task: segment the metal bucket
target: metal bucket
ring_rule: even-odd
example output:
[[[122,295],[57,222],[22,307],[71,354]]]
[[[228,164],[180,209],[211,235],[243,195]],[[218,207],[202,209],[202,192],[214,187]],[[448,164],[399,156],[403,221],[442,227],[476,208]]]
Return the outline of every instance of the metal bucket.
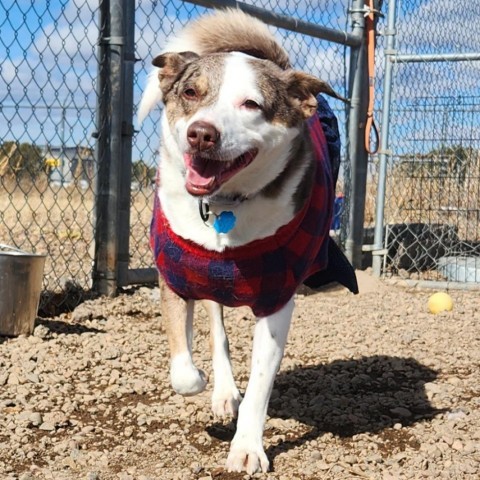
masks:
[[[42,289],[43,273],[46,255],[32,254],[4,245],[0,245],[0,335],[8,336],[27,335],[33,332],[35,319],[37,314],[40,297]]]

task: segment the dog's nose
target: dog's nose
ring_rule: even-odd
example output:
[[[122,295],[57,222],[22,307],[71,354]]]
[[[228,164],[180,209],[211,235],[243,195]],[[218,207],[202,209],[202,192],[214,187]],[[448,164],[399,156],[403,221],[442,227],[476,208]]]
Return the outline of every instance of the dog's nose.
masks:
[[[194,149],[200,151],[204,151],[212,148],[218,141],[220,137],[220,134],[216,128],[212,124],[202,121],[194,121],[189,127],[187,131],[187,139],[190,146]]]

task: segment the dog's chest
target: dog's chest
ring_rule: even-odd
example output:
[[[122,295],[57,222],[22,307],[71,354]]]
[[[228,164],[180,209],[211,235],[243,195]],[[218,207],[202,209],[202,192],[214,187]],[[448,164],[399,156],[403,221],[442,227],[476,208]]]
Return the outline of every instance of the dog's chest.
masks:
[[[170,226],[163,213],[158,196],[155,204],[151,235],[151,243],[158,269],[170,288],[185,299],[209,299],[227,306],[235,307],[243,305],[250,306],[256,316],[265,316],[273,313],[285,305],[298,287],[308,276],[326,267],[328,238],[334,192],[329,158],[324,135],[317,118],[310,127],[317,161],[314,187],[310,199],[302,210],[292,221],[282,227],[272,236],[220,252],[208,250],[176,234]]]

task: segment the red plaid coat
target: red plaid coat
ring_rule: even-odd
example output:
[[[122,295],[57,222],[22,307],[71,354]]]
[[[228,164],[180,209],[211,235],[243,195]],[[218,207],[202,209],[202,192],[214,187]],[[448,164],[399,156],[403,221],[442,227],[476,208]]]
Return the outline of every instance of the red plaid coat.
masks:
[[[171,289],[184,299],[209,299],[230,307],[248,305],[257,317],[270,315],[281,309],[294,294],[297,288],[311,275],[326,268],[328,260],[328,241],[333,207],[334,191],[332,171],[326,139],[318,118],[315,114],[308,122],[317,162],[314,187],[309,201],[290,223],[281,227],[274,235],[239,247],[228,248],[221,252],[211,251],[177,235],[172,231],[162,211],[160,203],[156,194],[151,233],[151,244],[158,270]]]

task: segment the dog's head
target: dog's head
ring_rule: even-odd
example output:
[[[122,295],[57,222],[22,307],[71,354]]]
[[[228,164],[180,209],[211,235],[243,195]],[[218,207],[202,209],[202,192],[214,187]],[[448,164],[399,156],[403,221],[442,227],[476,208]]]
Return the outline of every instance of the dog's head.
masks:
[[[239,52],[217,53],[201,56],[193,52],[163,53],[154,59],[153,65],[159,68],[158,80],[165,108],[165,121],[163,126],[164,146],[181,153],[187,191],[193,196],[208,196],[217,192],[248,195],[259,191],[283,171],[289,158],[293,139],[303,133],[304,120],[314,114],[317,106],[316,95],[321,92],[337,96],[328,84],[308,74],[290,69],[284,70],[270,61],[256,58]]]

